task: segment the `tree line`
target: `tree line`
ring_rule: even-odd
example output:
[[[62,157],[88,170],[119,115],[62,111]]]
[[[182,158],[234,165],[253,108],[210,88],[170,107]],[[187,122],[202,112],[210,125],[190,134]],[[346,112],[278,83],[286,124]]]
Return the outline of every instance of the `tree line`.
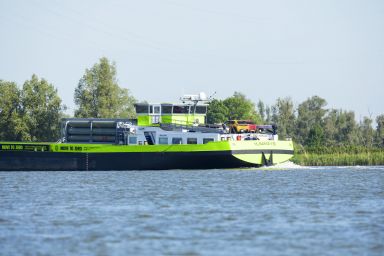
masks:
[[[60,137],[60,120],[65,117],[70,117],[65,114],[66,107],[59,96],[56,88],[50,83],[34,74],[31,79],[24,82],[20,88],[15,82],[0,80],[0,141],[57,141]],[[131,96],[128,89],[122,88],[118,85],[116,77],[116,68],[115,63],[111,63],[107,58],[103,57],[91,69],[86,69],[84,74],[80,79],[74,93],[74,100],[76,107],[74,112],[74,116],[80,118],[115,118],[119,117],[130,118],[135,116],[134,104],[137,100]]]
[[[278,98],[275,104],[268,106],[260,100],[255,104],[243,94],[237,91],[232,96],[223,100],[215,99],[208,106],[207,123],[222,123],[228,120],[251,120],[257,124],[277,124],[280,138],[292,138],[296,143],[305,147],[316,148],[335,146],[345,146],[384,147],[384,114],[377,116],[375,129],[372,126],[374,121],[369,117],[364,117],[362,121],[356,122],[354,112],[342,110],[326,108],[327,102],[320,97],[314,96],[295,106],[291,98]],[[66,107],[59,96],[56,88],[49,82],[32,74],[31,79],[26,81],[20,88],[15,82],[0,80],[0,141],[56,141],[60,136],[60,118],[67,117],[65,113]],[[135,117],[134,103],[138,101],[131,95],[128,89],[123,88],[118,85],[116,71],[116,64],[103,57],[83,74],[74,92],[74,100],[76,107],[74,111],[74,117],[83,118],[131,118]]]
[[[365,116],[362,121],[356,122],[354,111],[347,111],[339,109],[326,108],[327,103],[326,100],[318,96],[313,96],[301,103],[296,107],[291,98],[278,98],[275,104],[269,106],[265,104],[260,100],[255,104],[242,93],[235,92],[234,95],[223,100],[213,100],[208,109],[208,122],[215,123],[219,123],[229,119],[246,119],[263,124],[276,124],[280,138],[285,139],[290,138],[296,143],[307,148],[340,147],[360,146],[369,148],[376,147],[384,147],[384,113],[376,117],[376,127],[373,129],[373,119]]]

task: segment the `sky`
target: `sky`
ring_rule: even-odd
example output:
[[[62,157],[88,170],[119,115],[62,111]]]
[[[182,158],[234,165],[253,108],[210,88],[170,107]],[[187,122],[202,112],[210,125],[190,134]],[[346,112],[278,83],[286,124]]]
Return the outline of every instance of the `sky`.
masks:
[[[355,111],[357,122],[367,115],[373,118],[384,112],[384,0],[239,0],[235,1],[221,0],[111,0],[107,1],[91,0],[46,0],[0,0],[0,79],[17,82],[20,86],[34,74],[47,80],[55,86],[70,114],[76,109],[73,100],[74,91],[86,69],[92,67],[103,56],[116,63],[118,84],[130,90],[131,94],[140,101],[157,102],[177,102],[183,94],[196,94],[202,91],[219,99],[225,99],[237,91],[243,93],[254,102],[261,100],[268,105],[276,104],[276,99],[290,97],[296,106],[314,94],[327,100],[327,108]]]

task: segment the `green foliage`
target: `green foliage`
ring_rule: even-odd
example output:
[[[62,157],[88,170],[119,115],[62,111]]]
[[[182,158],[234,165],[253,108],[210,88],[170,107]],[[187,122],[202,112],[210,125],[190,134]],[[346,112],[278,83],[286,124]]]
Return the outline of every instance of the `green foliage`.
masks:
[[[355,120],[354,112],[350,111],[346,111],[330,109],[328,113],[324,120],[324,135],[325,144],[331,146],[331,145],[356,144],[363,144],[369,147],[372,143],[367,142],[373,140],[369,138],[370,129],[372,129],[371,125],[369,123],[369,119],[366,119],[362,124],[358,125]]]
[[[268,124],[272,122],[272,121],[271,107],[270,106],[266,106],[265,111],[265,121],[264,123]]]
[[[327,110],[323,108],[327,105],[325,100],[317,96],[313,96],[302,103],[298,106],[298,113],[296,125],[296,134],[295,139],[300,143],[304,144],[309,135],[310,129],[316,125],[322,126],[324,122],[324,117],[327,111]]]
[[[257,104],[258,112],[258,113],[260,116],[262,122],[264,123],[266,120],[266,108],[264,104],[260,99]]]
[[[339,117],[340,112],[338,110],[330,109],[328,113],[324,120],[324,138],[325,142],[323,142],[327,145],[333,145],[337,144],[338,141],[336,137],[339,132],[339,128],[337,124],[337,121]]]
[[[354,112],[350,111],[340,111],[339,114],[338,118],[336,122],[336,126],[338,127],[338,132],[336,135],[336,141],[345,143],[350,144],[354,144],[357,142],[355,130],[357,127],[355,119]]]
[[[365,165],[384,165],[384,151],[378,152],[375,151],[371,152],[365,152],[353,154],[349,153],[317,154],[312,153],[304,154],[296,154],[293,159],[296,164],[308,166],[342,166]]]
[[[377,125],[376,129],[375,138],[376,144],[381,147],[384,147],[384,114],[377,116],[376,121]]]
[[[86,70],[84,75],[80,80],[74,94],[75,104],[79,107],[75,111],[75,117],[91,118],[89,117],[98,118],[126,118],[135,116],[134,104],[135,100],[129,93],[128,89],[120,88],[117,82],[116,75],[116,68],[114,63],[111,64],[107,58],[104,57],[90,69]]]
[[[16,83],[4,81],[0,80],[0,136],[0,140],[19,141],[28,138],[28,135],[26,131],[26,126],[22,119],[23,117],[21,111],[21,92],[17,87]]]
[[[261,123],[262,121],[258,113],[256,112],[255,105],[251,100],[247,99],[245,95],[239,92],[235,92],[234,95],[224,100],[223,103],[227,108],[228,110],[228,114],[227,119],[230,120],[251,120],[256,123]]]
[[[358,131],[360,135],[359,138],[360,139],[359,144],[363,145],[369,148],[371,148],[374,144],[374,131],[372,127],[372,119],[367,117],[364,117],[363,121],[358,128],[359,129]]]
[[[282,138],[292,137],[294,136],[296,119],[295,116],[295,112],[293,103],[291,99],[292,98],[278,98],[275,106],[274,107],[274,112],[272,118],[273,123],[277,124],[279,136]]]
[[[15,83],[10,82],[0,81],[0,95],[1,99],[0,106],[1,111],[0,116],[0,139],[14,141],[50,141],[57,140],[60,132],[59,121],[63,114],[65,107],[61,105],[61,100],[57,93],[56,89],[44,79],[40,79],[34,74],[31,79],[25,82],[21,91]]]
[[[384,149],[375,147],[371,148],[363,146],[354,145],[334,146],[329,146],[309,147],[305,148],[297,144],[294,145],[295,151],[294,157],[292,159],[293,162],[300,165],[311,166],[335,166],[368,165],[384,165]]]
[[[323,129],[320,125],[316,124],[310,129],[310,130],[305,144],[309,146],[310,147],[320,147],[320,146],[324,145],[324,134]]]
[[[259,115],[256,111],[254,103],[250,100],[246,98],[244,94],[237,92],[235,92],[233,96],[229,97],[222,101],[220,100],[213,100],[208,107],[207,118],[208,123],[222,123],[228,120],[251,120],[256,123],[262,123],[261,117]]]
[[[54,141],[59,137],[60,131],[60,119],[62,116],[62,111],[63,109],[60,98],[57,93],[57,89],[56,89],[44,79],[39,80],[37,76],[33,75],[31,79],[26,81],[23,86],[22,97],[22,109],[24,116],[24,121],[28,128],[28,132],[32,141]]]
[[[216,123],[222,123],[228,120],[228,118],[227,120],[229,110],[227,108],[221,100],[213,99],[215,100],[212,100],[208,107],[207,116],[207,122],[211,124]]]

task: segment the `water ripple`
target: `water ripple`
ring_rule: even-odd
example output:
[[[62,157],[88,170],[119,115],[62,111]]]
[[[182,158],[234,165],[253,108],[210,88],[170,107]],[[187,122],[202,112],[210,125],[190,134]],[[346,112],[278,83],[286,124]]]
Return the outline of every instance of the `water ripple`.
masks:
[[[351,167],[301,168],[289,165],[263,169],[227,170],[119,172],[0,172],[0,255],[51,255],[59,252],[64,255],[151,255],[155,254],[176,255],[267,255],[309,255],[313,254],[330,255],[384,255],[384,167]]]

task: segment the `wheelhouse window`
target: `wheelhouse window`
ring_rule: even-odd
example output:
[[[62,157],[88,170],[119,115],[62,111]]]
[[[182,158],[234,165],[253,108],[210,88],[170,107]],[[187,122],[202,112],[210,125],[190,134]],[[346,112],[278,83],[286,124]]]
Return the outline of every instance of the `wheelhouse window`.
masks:
[[[197,144],[197,138],[187,138],[187,144]]]
[[[156,114],[160,114],[160,106],[154,106],[153,109],[153,113]]]
[[[159,137],[159,144],[163,144],[164,145],[168,144],[168,137]]]
[[[172,138],[172,144],[182,144],[182,138]]]
[[[172,112],[172,105],[168,105],[162,104],[161,106],[162,110],[162,114],[171,114]]]
[[[209,142],[213,142],[215,140],[212,138],[203,138],[203,144],[205,144]]]
[[[178,114],[188,114],[189,112],[189,106],[179,106],[175,105],[174,107],[173,105],[173,113]]]
[[[137,104],[135,105],[136,113],[139,114],[148,114],[149,112],[149,105],[147,104]]]
[[[196,114],[206,114],[207,112],[207,106],[196,106],[195,111]]]

